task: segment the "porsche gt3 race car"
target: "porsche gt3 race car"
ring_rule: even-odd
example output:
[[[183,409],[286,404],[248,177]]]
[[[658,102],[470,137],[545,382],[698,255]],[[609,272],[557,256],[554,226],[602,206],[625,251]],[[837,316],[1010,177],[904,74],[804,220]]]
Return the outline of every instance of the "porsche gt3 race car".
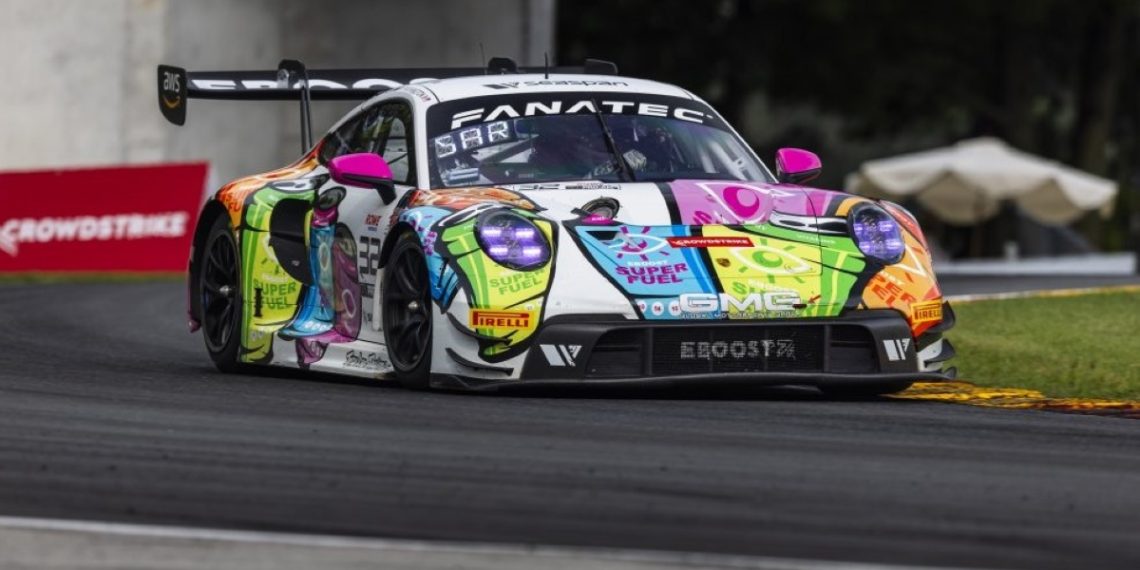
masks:
[[[276,72],[194,72],[159,66],[159,107],[170,121],[183,124],[188,98],[300,100],[305,154],[290,166],[230,182],[215,193],[202,210],[188,266],[190,329],[202,329],[208,354],[222,371],[267,365],[396,380],[408,387],[482,389],[540,383],[731,382],[810,385],[847,396],[901,391],[915,381],[952,378],[955,370],[941,368],[955,352],[942,335],[953,323],[953,314],[942,298],[922,232],[912,215],[896,204],[800,185],[820,173],[820,160],[810,151],[779,149],[773,174],[714,109],[684,88],[617,75],[613,65],[591,60],[583,69],[520,70],[509,60],[495,58],[489,69],[313,70],[286,60]],[[306,135],[310,100],[365,99],[313,145]]]

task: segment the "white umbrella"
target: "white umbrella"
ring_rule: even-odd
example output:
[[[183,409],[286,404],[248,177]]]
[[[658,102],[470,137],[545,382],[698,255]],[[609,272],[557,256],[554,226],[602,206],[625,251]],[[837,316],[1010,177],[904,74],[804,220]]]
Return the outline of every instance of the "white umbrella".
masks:
[[[959,142],[953,146],[866,162],[846,179],[847,190],[857,194],[897,199],[912,196],[929,211],[947,222],[965,225],[983,221],[997,214],[1001,200],[1012,200],[1029,215],[1043,223],[1064,224],[1072,222],[1086,211],[1100,209],[1107,214],[1118,190],[1115,182],[1039,157],[1019,151],[994,138],[978,138]]]

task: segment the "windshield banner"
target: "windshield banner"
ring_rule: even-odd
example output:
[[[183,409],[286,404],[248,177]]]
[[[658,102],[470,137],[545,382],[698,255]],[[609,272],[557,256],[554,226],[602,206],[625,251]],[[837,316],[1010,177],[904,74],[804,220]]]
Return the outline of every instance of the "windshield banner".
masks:
[[[203,202],[208,166],[204,163],[0,173],[0,272],[185,272],[198,211]]]
[[[552,115],[594,114],[599,112],[605,115],[626,115],[667,118],[710,126],[723,130],[727,130],[722,120],[708,107],[698,101],[676,97],[633,93],[591,92],[537,93],[507,94],[462,99],[434,106],[429,110],[428,129],[432,136],[464,127],[516,118]]]

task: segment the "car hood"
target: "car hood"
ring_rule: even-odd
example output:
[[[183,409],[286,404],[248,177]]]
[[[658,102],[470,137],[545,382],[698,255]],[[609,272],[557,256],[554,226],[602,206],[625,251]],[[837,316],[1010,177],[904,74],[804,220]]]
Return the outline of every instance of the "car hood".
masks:
[[[784,220],[791,223],[814,224],[818,213],[825,211],[828,202],[842,193],[796,186],[756,182],[705,180],[678,180],[658,183],[618,183],[584,182],[509,185],[503,187],[519,194],[535,204],[546,217],[563,220],[580,217],[581,211],[598,199],[606,197],[617,201],[619,210],[616,220],[625,224],[652,226],[681,224],[694,226],[717,225],[753,225],[769,223],[775,217],[777,222]]]
[[[645,318],[742,317],[786,318],[836,315],[841,309],[863,263],[847,234],[846,219],[834,215],[835,205],[848,195],[830,191],[758,182],[703,180],[681,180],[664,183],[573,183],[506,186],[547,219],[558,220],[583,256],[636,304]],[[612,220],[588,214],[603,200],[615,200],[619,210]]]

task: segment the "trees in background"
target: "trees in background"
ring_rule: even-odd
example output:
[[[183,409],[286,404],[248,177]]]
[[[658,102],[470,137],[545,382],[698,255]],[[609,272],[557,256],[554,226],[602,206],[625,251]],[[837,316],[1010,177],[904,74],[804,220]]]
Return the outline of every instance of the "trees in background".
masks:
[[[560,61],[570,64],[589,56],[616,60],[624,73],[678,83],[705,97],[742,130],[758,152],[770,154],[776,144],[808,146],[826,157],[825,185],[842,186],[842,176],[869,158],[946,144],[973,136],[999,136],[1017,147],[1121,181],[1121,192],[1110,224],[1091,217],[1077,226],[1105,249],[1123,248],[1130,224],[1140,223],[1140,80],[1140,0],[966,0],[950,2],[917,2],[902,0],[722,0],[697,2],[677,0],[563,0],[558,7],[557,40]]]

